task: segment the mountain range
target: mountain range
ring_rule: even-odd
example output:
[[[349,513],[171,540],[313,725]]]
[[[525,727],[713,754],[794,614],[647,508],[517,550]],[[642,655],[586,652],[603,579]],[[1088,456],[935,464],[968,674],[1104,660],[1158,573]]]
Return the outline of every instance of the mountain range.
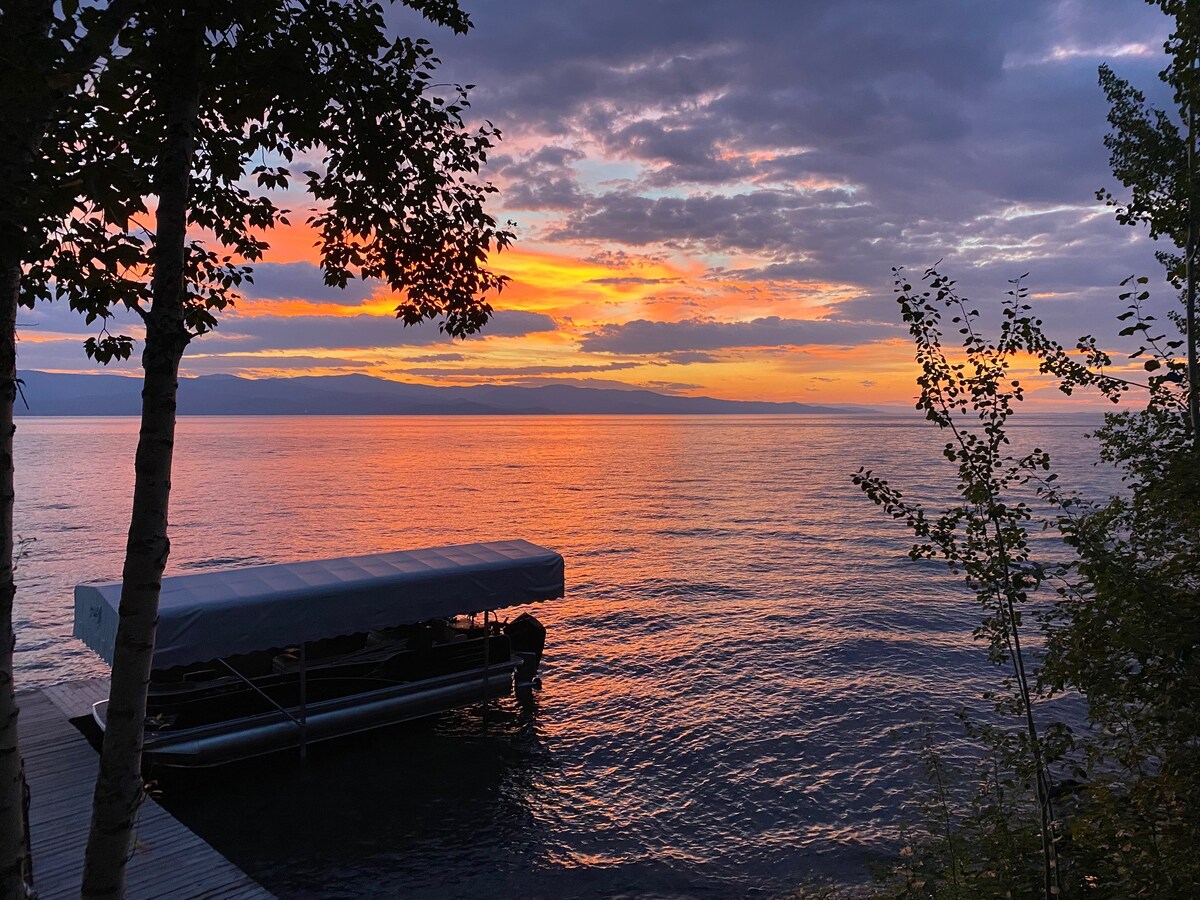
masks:
[[[527,387],[480,385],[465,387],[435,387],[354,374],[350,375],[249,379],[227,374],[180,378],[178,414],[202,416],[269,415],[383,415],[710,414],[846,414],[866,411],[862,409],[790,402],[738,401],[661,394],[650,391],[554,385]],[[140,416],[141,378],[115,375],[62,374],[28,371],[21,373],[24,402],[18,397],[16,414],[39,416]]]

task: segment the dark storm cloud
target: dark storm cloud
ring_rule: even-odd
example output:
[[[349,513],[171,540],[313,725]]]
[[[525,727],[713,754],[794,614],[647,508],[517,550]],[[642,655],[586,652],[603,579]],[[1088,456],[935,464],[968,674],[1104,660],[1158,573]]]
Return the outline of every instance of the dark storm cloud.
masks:
[[[562,133],[582,123],[600,140],[646,158],[694,164],[716,139],[760,147],[816,146],[828,154],[880,155],[924,140],[945,144],[970,132],[979,111],[988,114],[989,92],[1030,79],[1005,69],[1006,59],[1039,60],[1061,45],[1085,49],[1161,40],[1161,16],[1130,0],[1094,3],[1020,0],[1002,4],[972,4],[951,0],[810,2],[739,4],[717,1],[648,3],[616,0],[602,4],[572,4],[535,0],[517,5],[496,0],[473,3],[474,32],[463,38],[431,32],[448,76],[477,83],[475,109],[511,129]],[[690,125],[687,141],[676,141],[626,120]],[[1025,94],[1027,109],[1055,106],[1055,98]],[[1084,59],[1087,86],[1095,88],[1094,62]],[[996,123],[1011,133],[1012,119]]]
[[[884,325],[871,325],[825,320],[794,320],[775,317],[764,317],[747,322],[727,323],[701,319],[672,322],[657,322],[638,320],[618,325],[608,325],[584,336],[580,345],[584,351],[624,354],[657,355],[682,351],[709,351],[734,348],[821,345],[845,346],[901,335],[899,327]]]
[[[747,160],[739,157],[722,157],[717,142],[726,137],[723,122],[707,120],[703,117],[683,114],[655,121],[639,120],[605,137],[603,143],[608,152],[664,165],[643,179],[648,186],[659,187],[681,184],[718,184],[748,178],[758,174],[757,167]]]

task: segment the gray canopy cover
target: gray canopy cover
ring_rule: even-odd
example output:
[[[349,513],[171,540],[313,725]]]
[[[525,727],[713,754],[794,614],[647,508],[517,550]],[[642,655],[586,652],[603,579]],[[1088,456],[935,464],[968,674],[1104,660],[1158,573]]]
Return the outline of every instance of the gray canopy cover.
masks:
[[[564,561],[560,554],[520,539],[395,552],[345,558],[251,567],[163,578],[153,668],[163,668],[454,615],[478,612],[561,597],[564,591]],[[76,585],[74,635],[111,664],[117,631],[120,583]]]

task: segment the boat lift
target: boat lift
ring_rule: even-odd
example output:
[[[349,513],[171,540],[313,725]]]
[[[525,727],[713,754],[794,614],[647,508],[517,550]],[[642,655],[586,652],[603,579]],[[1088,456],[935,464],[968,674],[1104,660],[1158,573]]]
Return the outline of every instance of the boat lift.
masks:
[[[306,646],[309,642],[482,612],[484,623],[483,699],[486,705],[493,666],[490,657],[490,615],[497,609],[562,597],[564,590],[564,561],[560,554],[520,539],[385,553],[363,556],[211,571],[163,578],[153,670],[213,662],[246,684],[298,729],[300,758],[306,758],[309,740],[308,665]],[[120,583],[80,584],[75,589],[75,635],[111,664],[119,619]],[[284,647],[298,647],[299,705],[286,709],[228,661],[231,657]]]

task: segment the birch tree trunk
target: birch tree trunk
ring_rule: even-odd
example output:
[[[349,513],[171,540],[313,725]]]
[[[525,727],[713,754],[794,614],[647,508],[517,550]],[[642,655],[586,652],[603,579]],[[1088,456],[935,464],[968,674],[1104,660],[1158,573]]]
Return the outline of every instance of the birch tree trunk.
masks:
[[[1196,175],[1196,119],[1194,103],[1189,103],[1187,111],[1187,158],[1186,162],[1187,218],[1187,233],[1185,253],[1186,288],[1185,293],[1185,315],[1189,419],[1191,427],[1192,451],[1200,455],[1200,362],[1197,355],[1196,311],[1197,289],[1196,267],[1197,239],[1197,215],[1195,191]],[[1194,58],[1189,68],[1195,78],[1196,62]]]
[[[13,611],[16,589],[14,570],[14,404],[17,392],[16,323],[23,259],[30,223],[30,194],[33,188],[33,161],[46,129],[45,81],[38,67],[48,53],[46,45],[53,14],[50,0],[14,0],[4,8],[5,54],[0,66],[0,78],[6,85],[0,120],[0,898],[25,898],[33,885],[27,818],[27,792],[18,735],[19,708],[16,701],[13,669],[15,642]]]
[[[16,299],[20,281],[20,267],[7,266],[0,275],[0,368],[0,897],[23,898],[32,879],[25,804],[26,789],[18,736],[19,709],[15,695],[13,673],[15,634],[13,626],[13,607],[15,595],[13,518],[14,504],[14,400],[17,392],[15,330]]]
[[[190,337],[184,319],[186,226],[199,101],[200,59],[204,32],[190,16],[180,12],[167,41],[156,91],[166,113],[166,133],[155,175],[155,192],[158,198],[152,291],[143,356],[144,381],[140,435],[136,453],[134,498],[125,559],[107,719],[85,860],[82,894],[86,899],[123,897],[125,866],[130,854],[136,814],[144,796],[141,763],[144,724],[162,578],[170,550],[167,532],[179,364]]]

